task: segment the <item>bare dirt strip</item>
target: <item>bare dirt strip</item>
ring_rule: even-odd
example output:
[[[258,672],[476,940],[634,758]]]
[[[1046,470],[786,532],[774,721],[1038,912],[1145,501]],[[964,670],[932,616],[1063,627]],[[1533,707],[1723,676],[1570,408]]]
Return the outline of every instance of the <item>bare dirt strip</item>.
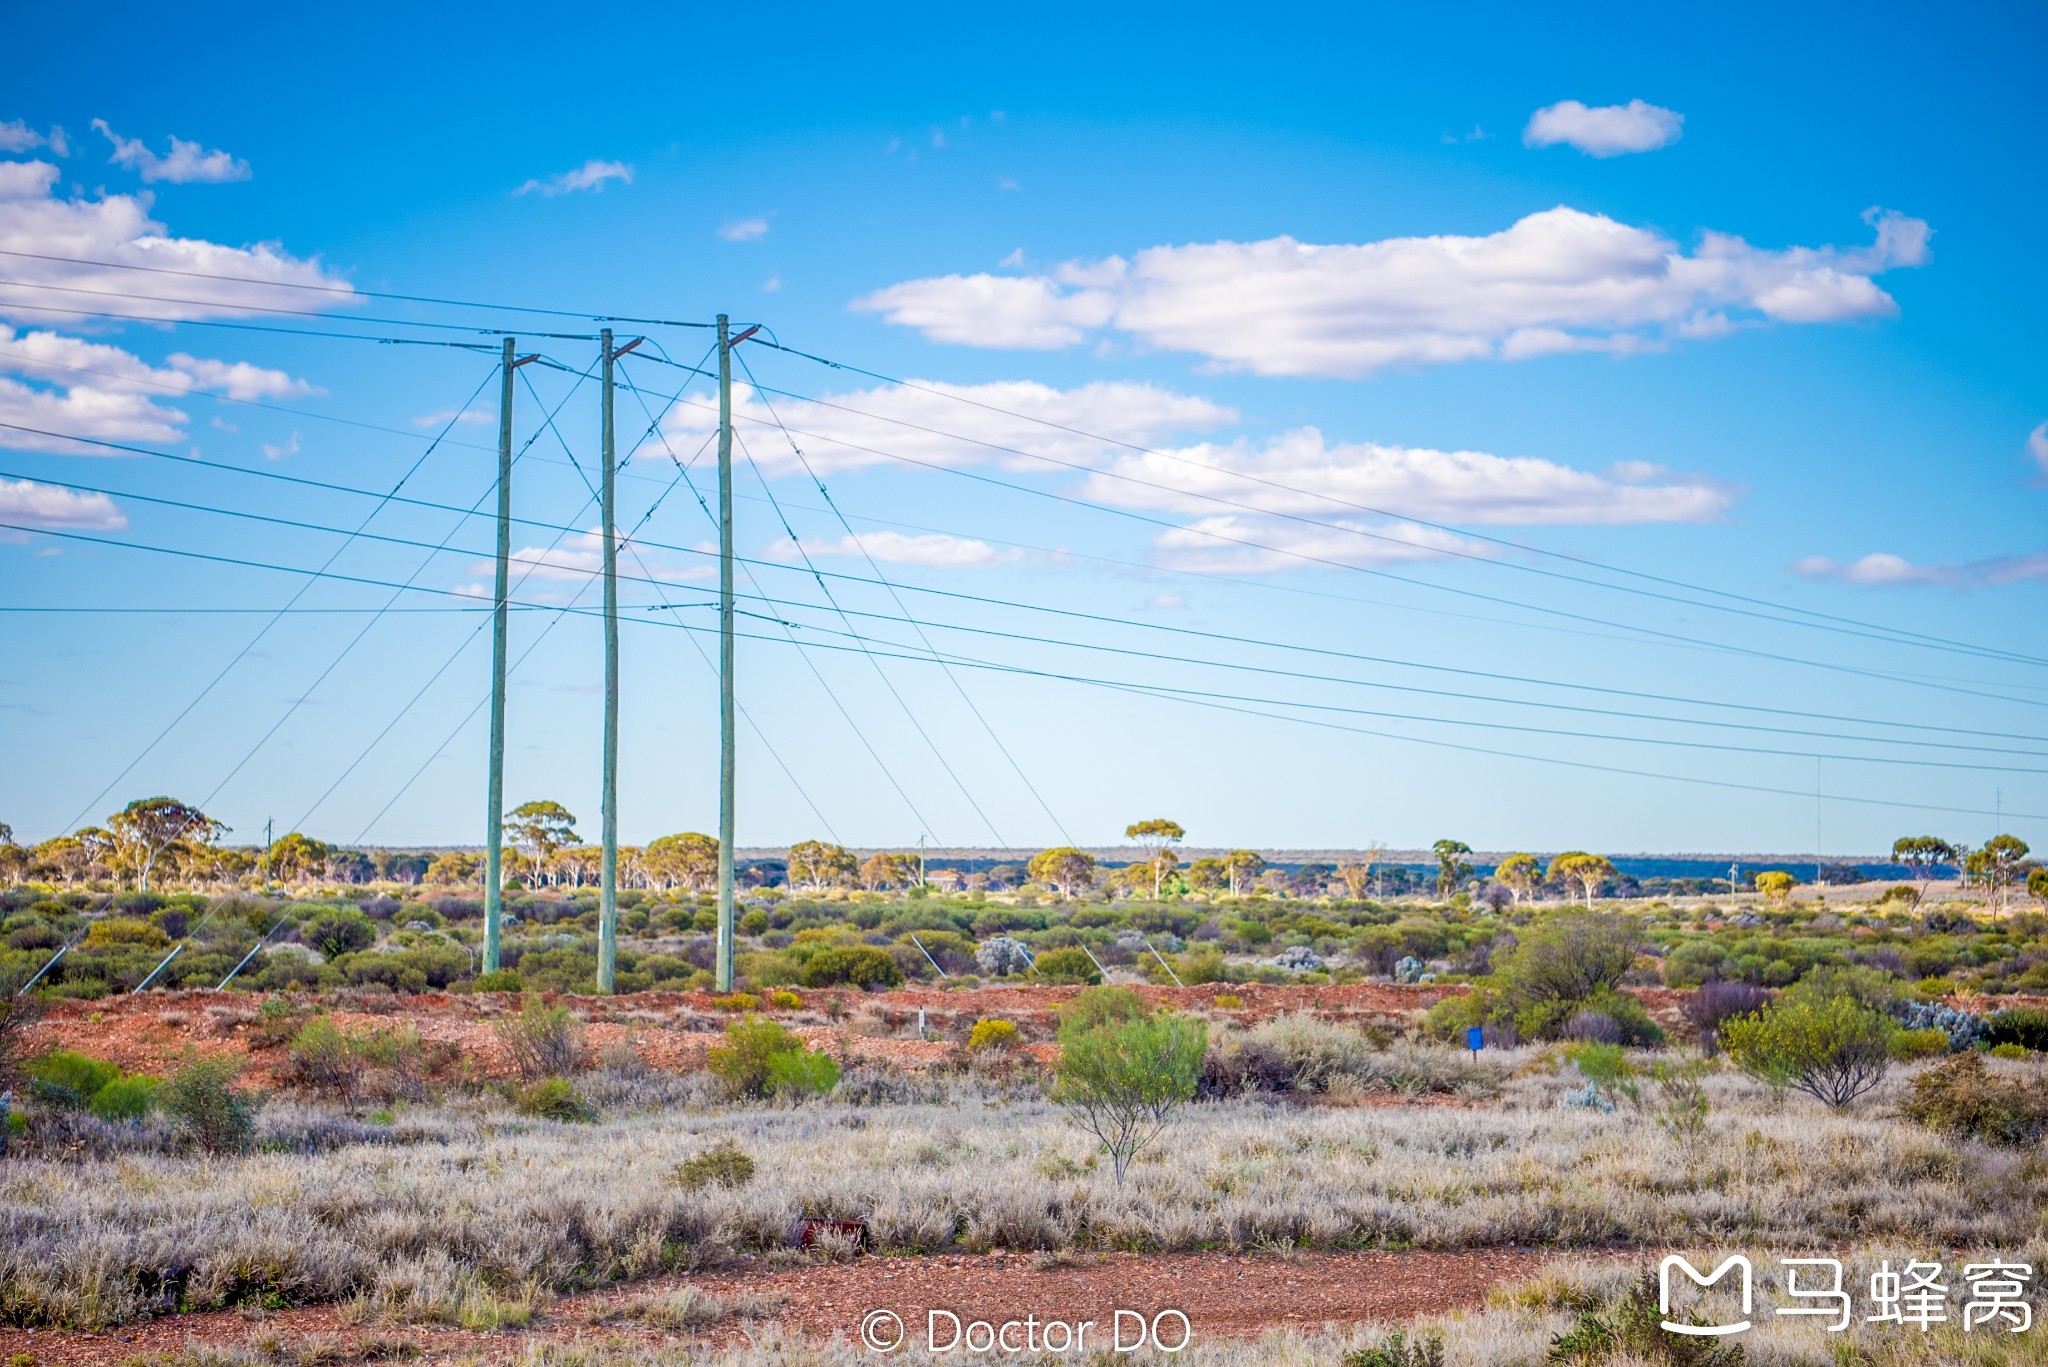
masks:
[[[698,1333],[658,1329],[621,1313],[634,1300],[689,1285],[720,1299],[754,1298],[768,1320],[804,1335],[858,1342],[862,1323],[873,1311],[889,1311],[901,1320],[910,1346],[923,1346],[934,1309],[957,1315],[963,1331],[975,1321],[1095,1322],[1086,1346],[1115,1331],[1117,1310],[1136,1311],[1150,1321],[1162,1311],[1181,1311],[1197,1341],[1253,1337],[1267,1330],[1365,1322],[1399,1322],[1481,1304],[1491,1288],[1527,1280],[1558,1255],[1538,1249],[1268,1255],[1233,1253],[1077,1255],[1054,1258],[1024,1254],[857,1258],[841,1262],[757,1260],[687,1278],[664,1277],[556,1300],[523,1331],[477,1332],[435,1325],[350,1324],[335,1306],[172,1316],[100,1334],[0,1329],[0,1362],[27,1353],[37,1364],[112,1364],[189,1347],[221,1348],[319,1339],[325,1361],[360,1356],[509,1360],[537,1341],[677,1349],[745,1341],[750,1324],[731,1319]],[[1177,1319],[1161,1320],[1161,1334],[1179,1335]],[[951,1322],[939,1317],[940,1335],[952,1333]]]
[[[107,1059],[130,1071],[166,1075],[191,1056],[254,1055],[246,1081],[267,1086],[282,1051],[257,1042],[257,1011],[274,996],[302,1008],[328,1010],[343,1029],[410,1023],[425,1040],[453,1045],[480,1079],[507,1076],[512,1070],[492,1024],[521,1007],[514,994],[332,992],[320,994],[259,994],[177,991],[53,1003],[32,1036],[32,1047],[67,1047]],[[803,1005],[785,1010],[763,1005],[764,1013],[784,1020],[809,1042],[847,1060],[917,1068],[954,1059],[976,1019],[998,1016],[1018,1023],[1026,1040],[1042,1045],[1052,1037],[1058,1007],[1080,989],[1035,985],[954,990],[916,989],[869,993],[854,988],[794,990]],[[567,1005],[584,1021],[585,1044],[594,1059],[621,1045],[631,1049],[644,1067],[681,1073],[702,1068],[705,1053],[734,1014],[709,993],[651,992],[608,997],[544,994],[548,1003]],[[1218,995],[1236,998],[1226,1013],[1247,1022],[1286,1012],[1309,1012],[1325,1019],[1402,1028],[1455,988],[1377,984],[1294,986],[1217,984],[1191,988],[1141,987],[1140,993],[1166,1009],[1212,1009]],[[915,1037],[921,1019],[928,1038]]]

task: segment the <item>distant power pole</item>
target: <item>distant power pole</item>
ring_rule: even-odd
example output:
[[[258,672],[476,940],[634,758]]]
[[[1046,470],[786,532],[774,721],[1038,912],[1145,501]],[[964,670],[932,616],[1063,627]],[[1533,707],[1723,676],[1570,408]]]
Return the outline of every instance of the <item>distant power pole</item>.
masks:
[[[266,835],[263,858],[263,877],[266,885],[270,878],[270,859],[271,847],[274,843],[273,830],[273,819],[266,816],[265,831]]]
[[[617,777],[618,721],[618,628],[616,565],[614,396],[615,356],[611,329],[601,330],[601,508],[605,683],[603,748],[600,937],[597,976],[598,991],[609,994],[614,990],[617,930]]]
[[[923,888],[926,882],[926,860],[925,851],[927,835],[921,831],[919,841],[919,858],[918,885]]]
[[[720,547],[720,722],[721,746],[717,908],[716,985],[720,992],[732,992],[734,972],[735,709],[734,676],[735,652],[734,550],[732,482],[731,339],[727,314],[717,316],[719,363],[719,411],[718,456]]]
[[[502,900],[503,782],[506,712],[507,652],[514,372],[522,362],[515,359],[516,341],[508,336],[503,343],[499,435],[493,629],[492,684],[486,838],[484,972],[494,972],[500,968]]]

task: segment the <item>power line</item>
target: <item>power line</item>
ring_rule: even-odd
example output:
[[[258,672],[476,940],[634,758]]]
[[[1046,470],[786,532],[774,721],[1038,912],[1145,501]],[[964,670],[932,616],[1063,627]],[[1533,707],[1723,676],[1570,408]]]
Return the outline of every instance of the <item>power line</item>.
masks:
[[[1163,691],[1249,702],[1373,716],[1435,724],[1599,740],[1623,744],[1642,744],[1737,753],[1776,755],[1801,752],[1809,757],[1830,758],[1845,761],[1913,767],[1935,767],[1987,772],[2039,773],[2043,771],[2016,767],[1861,755],[1821,754],[1699,741],[1691,741],[1536,727],[1515,723],[1493,722],[1357,708],[1181,689],[1162,685],[1144,685]],[[1212,660],[1202,660],[1090,643],[1084,643],[935,621],[928,624],[935,629],[974,634],[1044,646],[1066,647],[1171,663],[1202,666],[1324,683],[1373,688],[1395,688],[1399,691],[1429,691],[1425,690],[1399,690],[1397,686],[1379,685],[1356,680]],[[748,613],[759,620],[783,626],[842,635],[856,644],[851,649],[880,658],[918,658],[869,651],[873,644],[882,644],[903,650],[899,643],[871,637],[853,630],[850,620],[844,633],[790,622],[778,617]],[[1796,732],[1782,728],[1742,727],[1730,729],[1752,730],[1809,737],[1824,736],[1872,744],[1915,745],[1922,743],[1873,737],[1832,737],[1830,733]],[[218,560],[222,558],[140,544],[108,541],[99,538],[77,537],[73,538],[144,550]],[[1567,709],[1628,719],[1687,724],[1689,719],[1654,717],[1603,709]],[[909,619],[834,607],[841,617],[857,616],[905,624]],[[756,600],[768,605],[821,611],[814,605],[762,597]],[[949,656],[964,663],[1036,675],[1041,672],[996,665],[986,661],[970,661],[967,657]],[[391,588],[420,592],[445,593],[454,591],[425,589],[409,581]],[[227,562],[298,573],[306,571],[245,561]],[[1542,704],[1524,704],[1510,699],[1475,699],[1509,705],[1546,706]],[[1046,677],[1074,679],[1080,676],[1046,672]],[[1947,748],[1976,750],[1989,747],[1956,746]],[[673,604],[661,604],[651,610],[673,609]],[[927,643],[926,648],[935,658],[938,652]]]
[[[1389,733],[1283,716],[1269,718],[1458,750],[1559,766],[1807,799],[1811,791],[1776,788],[1653,771],[1636,770],[1561,758],[1490,749],[1402,733]],[[1216,700],[1230,695],[1205,698],[1195,690],[1167,690],[1158,686],[1116,681],[976,659],[955,654],[949,658],[958,666],[1136,692],[1156,692],[1173,700],[1240,710]],[[0,523],[0,528],[38,533],[64,539],[304,575],[310,571],[208,554],[115,541],[111,539]],[[1964,815],[1990,815],[1988,810],[1843,795],[1826,795],[1826,800]],[[710,635],[717,629],[659,622],[648,618],[627,617],[621,620]],[[931,665],[927,654],[882,652],[881,657]],[[812,641],[807,649],[860,653],[861,647]],[[413,586],[411,591],[468,597],[458,590],[441,590]],[[748,633],[744,639],[787,644],[782,637]],[[2048,820],[2046,815],[2010,811],[2005,815],[2030,820]],[[1843,756],[1853,762],[1882,764],[1895,762],[1871,757]],[[345,575],[322,576],[368,583],[378,582]],[[1256,700],[1279,706],[1297,705],[1280,700]],[[591,610],[564,608],[562,612],[578,611],[587,616],[597,615]],[[895,644],[870,640],[864,646]],[[1622,744],[1633,738],[1609,737]]]
[[[284,712],[202,800],[201,806],[210,805],[216,797],[263,747],[297,712],[307,699],[346,659],[383,617],[381,611],[369,619],[310,684],[291,700]],[[434,557],[446,550],[448,544],[464,527],[466,517],[474,514],[495,490],[495,480],[455,523],[437,546],[431,548],[401,586],[395,587],[385,606],[392,605],[432,563]],[[578,383],[561,400],[562,405],[575,393]],[[475,400],[474,394],[462,407]]]
[[[8,301],[0,306],[0,313],[9,313],[22,310],[157,324],[175,323],[180,326],[194,326],[307,337],[365,341],[386,345],[431,346],[488,353],[496,350],[489,343],[387,336],[283,327],[277,325],[233,322],[220,319],[176,318]]]
[[[172,732],[255,647],[283,617],[281,613],[272,617],[259,631],[158,733],[67,825],[66,829],[73,829],[152,751]],[[331,567],[357,536],[363,532],[420,468],[436,448],[438,441],[429,443],[384,497],[380,498],[351,535],[335,548],[321,568],[323,572]],[[316,580],[308,579],[285,604],[286,609],[295,606]],[[457,409],[466,408],[490,381],[487,374],[474,393]],[[442,437],[454,426],[452,418],[443,429]]]
[[[1164,520],[1050,491],[1014,484],[973,471],[957,469],[796,429],[789,429],[853,449],[1034,497],[1080,507],[1166,529],[1192,531],[1213,539],[1337,569],[1366,574],[1422,588],[1644,635],[1663,641],[1793,665],[2027,706],[2048,706],[2048,702],[2011,696],[1928,678],[1779,654],[1708,638],[1698,638],[1532,604],[1470,590],[1456,588],[1272,546],[1203,529],[1185,527]],[[159,458],[208,465],[245,474],[289,480],[338,491],[373,496],[369,491],[176,455],[134,445],[80,437],[0,421],[0,426]],[[707,553],[692,547],[660,547],[696,556]],[[692,369],[664,359],[663,363],[685,371]],[[1559,684],[1550,686],[1584,688],[1594,686]],[[518,518],[528,525],[549,525]],[[421,506],[447,506],[414,501]],[[1734,706],[1729,704],[1702,703],[1711,706]],[[911,586],[917,592],[936,592]],[[1870,724],[1903,725],[1899,723],[1876,722]]]
[[[1329,648],[1263,640],[1192,628],[1134,620],[960,592],[904,585],[910,591],[976,604],[1047,614],[1122,628],[1137,628],[1200,639],[1470,677],[1708,707],[1940,733],[2026,741],[2039,740],[2036,736],[1828,714],[1688,698],[1678,696],[1564,683],[1498,672],[1425,664]],[[1212,659],[1198,659],[1019,633],[939,624],[944,629],[970,631],[1039,644],[1105,651],[1216,668],[1243,670],[1328,683],[1503,705],[1628,718],[1672,724],[1802,736],[1818,736],[1881,744],[2008,753],[2011,747],[1972,746],[1958,742],[1934,743],[1882,737],[1848,736],[1802,728],[1787,728],[1674,716],[1479,694],[1241,664]],[[326,525],[52,479],[53,486],[304,530],[341,535],[346,531]],[[406,538],[358,531],[356,539],[469,556],[483,552]],[[664,589],[690,587],[654,576],[637,554],[639,544],[689,553],[692,549],[636,540],[631,549],[644,574],[625,578]],[[771,596],[754,580],[749,568],[749,580],[755,583],[757,601],[773,606],[806,607],[811,605]],[[807,560],[813,578],[832,578],[867,584],[889,582],[823,571]],[[901,616],[858,612],[854,615],[914,625],[918,621],[898,599]],[[742,562],[797,572],[795,567],[748,561]],[[596,574],[576,566],[561,566],[563,572]],[[575,528],[556,525],[557,541]],[[521,561],[536,567],[541,561]]]
[[[1049,419],[1004,408],[949,391],[801,352],[769,339],[762,344],[834,369],[855,373],[907,389],[928,394],[1149,456],[1153,456],[1289,493],[1465,537],[1525,553],[1562,560],[1600,570],[1759,606],[1775,608],[1830,622],[1889,634],[1929,645],[2037,665],[2048,664],[2048,659],[2007,652],[1745,595],[1600,562],[1587,557],[1568,554],[1350,500],[1322,491],[1308,490],[1273,479],[1197,460],[1178,452],[1165,451],[1099,434]],[[941,432],[899,419],[810,398],[825,406],[1012,453],[1185,496],[1227,503],[1243,510],[1308,522],[1320,527],[1412,545],[1355,528],[1215,498],[1111,471],[1105,471],[955,434]],[[1437,547],[1446,554],[1619,592],[1644,592],[1567,575],[1561,575]],[[1739,610],[1656,594],[1645,596],[1728,612]],[[1738,613],[1793,625],[1802,625],[1755,613]],[[1846,634],[1864,635],[1864,630]]]
[[[659,497],[654,500],[635,528],[646,524],[678,484],[688,488],[693,498],[716,529],[717,519],[689,477],[689,470],[717,434],[709,434],[688,462],[681,461],[659,428],[661,420],[681,397],[682,391],[671,397],[658,415],[650,409],[644,397],[621,365],[618,375],[648,418],[648,426],[621,463],[628,462],[651,435],[657,437],[677,472]],[[798,647],[800,657],[849,727],[910,811],[922,822],[923,818],[906,792],[853,718],[843,702],[794,635],[785,629],[792,644]],[[736,711],[744,719],[836,843],[838,836],[820,808],[810,797],[744,704],[735,702]],[[689,641],[703,664],[716,678],[719,674],[719,666],[714,664],[695,634],[686,632],[685,639]],[[624,544],[643,574],[651,577],[652,572],[639,552],[638,543],[630,536]],[[678,628],[685,624],[673,605],[665,605]],[[748,569],[748,579],[759,592],[762,588]],[[718,346],[714,340],[712,351]]]
[[[886,587],[899,612],[911,621],[909,610],[865,544],[840,512],[829,491],[771,405],[764,404],[792,450],[848,537],[860,551],[874,577]],[[1036,786],[954,673],[942,665],[946,677],[964,703],[1022,783],[1069,845],[1075,842]],[[741,364],[750,384],[759,392],[758,381],[741,353]],[[756,465],[755,473],[770,501],[774,504],[774,493]],[[791,539],[815,574],[808,552],[791,531]],[[786,532],[790,527],[778,503],[774,509]],[[929,650],[931,642],[925,638],[924,643]]]
[[[550,308],[453,299],[376,290],[349,285],[326,285],[281,281],[165,267],[89,259],[0,248],[0,255],[86,266],[255,285],[273,289],[289,289],[453,307],[485,309],[599,321],[696,328],[713,328],[715,323],[661,319],[633,318]]]
[[[688,463],[676,461],[678,474],[654,500],[634,525],[618,543],[640,566],[644,575],[652,582],[652,572],[639,554],[636,538],[640,528],[644,527],[679,482],[688,483],[688,466],[701,456],[710,440],[708,436]],[[804,802],[830,831],[830,826],[814,801],[769,739],[764,731],[744,706],[736,708],[763,746],[781,769]],[[543,424],[544,430],[551,431],[572,467],[576,470],[591,499],[595,499],[598,495],[582,465],[555,421],[555,413],[545,412]],[[620,461],[621,465],[630,461],[633,455],[645,442],[650,434],[658,435],[660,418],[682,397],[683,390],[679,390],[676,395],[672,396],[660,415],[649,413],[649,427],[635,442]],[[687,636],[701,661],[715,676],[718,668],[713,665],[694,636]],[[531,381],[522,374],[520,378],[525,382],[529,391],[538,399],[538,393]],[[664,435],[662,441],[665,449],[669,449],[670,459],[675,460],[673,450],[669,448]],[[643,411],[647,411],[644,399],[640,399]],[[712,350],[718,344],[714,341]],[[586,581],[585,590],[590,586]],[[623,379],[623,367],[620,375]],[[628,380],[628,389],[632,387]],[[708,349],[705,356],[710,354]]]
[[[1653,638],[1722,652],[2003,701],[2037,703],[1979,690],[1932,683],[1914,677],[1734,645],[1720,639],[1694,637],[1418,579],[1383,570],[1225,534],[1214,529],[1187,525],[1051,491],[1015,484],[976,472],[938,464],[798,428],[793,431],[844,447],[973,481],[1158,527],[1332,569],[1363,574],[1463,598],[1469,598],[1570,620],[1613,628]]]
[[[304,310],[218,300],[203,300],[155,294],[141,294],[0,278],[0,287],[37,289],[146,303],[178,304],[244,314],[251,313],[291,317],[325,319],[333,317],[330,312],[318,310]],[[516,331],[523,335],[555,340],[594,340],[589,334],[547,333],[521,329],[509,330],[483,326],[418,320],[350,315],[354,321],[378,325],[461,332],[502,338]],[[204,321],[174,317],[155,320],[171,323]],[[15,305],[0,301],[0,312]]]

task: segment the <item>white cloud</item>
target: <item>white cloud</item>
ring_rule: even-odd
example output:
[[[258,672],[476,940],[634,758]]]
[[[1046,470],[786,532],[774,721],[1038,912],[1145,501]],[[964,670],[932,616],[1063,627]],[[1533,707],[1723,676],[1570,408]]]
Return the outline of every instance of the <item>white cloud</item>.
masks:
[[[581,191],[602,192],[606,183],[615,180],[631,185],[634,178],[634,166],[622,162],[591,159],[579,167],[544,180],[528,179],[512,193],[519,196],[536,193],[548,198]]]
[[[1188,605],[1184,596],[1178,593],[1169,592],[1155,595],[1147,599],[1142,606],[1145,611],[1174,611],[1185,610]]]
[[[60,391],[34,387],[0,375],[0,423],[104,441],[143,445],[161,445],[182,442],[185,413],[155,404],[143,395],[77,386]],[[0,446],[17,449],[88,455],[121,454],[75,441],[0,427]]]
[[[103,134],[114,147],[109,161],[138,173],[145,182],[194,183],[223,183],[246,180],[252,175],[248,163],[221,150],[205,150],[201,144],[171,136],[169,156],[160,156],[139,139],[124,138],[113,131],[104,119],[94,119],[91,126]]]
[[[498,421],[498,415],[484,410],[474,409],[460,411],[445,409],[416,417],[411,420],[413,425],[425,428],[441,428],[451,423],[477,425],[492,423]]]
[[[288,458],[301,450],[301,434],[295,430],[291,434],[286,443],[280,445],[268,443],[261,444],[261,451],[267,459],[275,461]]]
[[[1960,582],[1959,568],[1952,565],[1920,565],[1892,553],[1870,553],[1852,562],[1841,562],[1819,555],[1806,556],[1789,566],[1793,573],[1803,578],[1834,581],[1863,586],[1893,586]]]
[[[23,120],[0,122],[0,152],[17,153],[33,151],[46,146],[57,156],[69,156],[68,138],[61,127],[53,126],[46,135],[29,127]]]
[[[520,548],[509,555],[512,582],[529,581],[558,582],[580,588],[594,584],[602,572],[602,528],[593,529],[565,537],[555,546]],[[666,553],[635,549],[635,542],[622,535],[618,549],[618,571],[623,581],[652,577],[667,581],[702,581],[716,578],[715,566],[704,555],[680,560]],[[479,562],[470,569],[472,574],[491,576],[494,568],[490,562]],[[495,594],[488,580],[468,586],[486,598]],[[695,549],[715,555],[716,545],[701,542]]]
[[[750,387],[734,385],[734,411],[743,447],[770,477],[803,470],[776,421],[787,426],[814,470],[823,475],[890,462],[892,455],[949,467],[994,463],[1043,471],[1046,466],[1017,452],[1094,465],[1121,453],[1118,442],[1152,446],[1171,436],[1211,430],[1237,422],[1237,413],[1228,407],[1149,384],[1104,381],[1066,391],[1026,380],[960,386],[920,379],[909,384],[825,395],[816,400],[772,399],[772,410]],[[667,460],[667,450],[691,451],[714,430],[716,414],[710,403],[679,402],[664,428],[668,446],[652,440],[639,448],[639,457]]]
[[[2026,446],[2027,452],[2039,468],[2044,476],[2048,476],[2048,422],[2044,422],[2031,431],[2027,439]]]
[[[1634,98],[1625,105],[1590,107],[1577,100],[1567,100],[1539,109],[1531,116],[1523,135],[1525,145],[1538,148],[1566,143],[1589,155],[1602,158],[1656,150],[1676,142],[1681,137],[1684,115]]]
[[[782,287],[780,276],[769,276],[761,285],[762,292],[767,293],[778,292]]]
[[[234,247],[194,238],[175,237],[149,215],[149,194],[57,198],[58,167],[46,161],[0,161],[0,245],[14,251],[115,264],[104,266],[9,256],[6,273],[15,281],[90,289],[116,296],[102,299],[13,288],[0,292],[0,316],[47,323],[47,306],[73,306],[166,321],[236,315],[256,306],[313,307],[354,303],[346,281],[329,273],[316,260],[294,258],[274,242]],[[172,275],[118,267],[143,266],[197,274]],[[321,293],[273,287],[284,284],[323,286]],[[21,309],[24,304],[44,305],[46,309]]]
[[[1816,555],[1805,557],[1789,566],[1791,572],[1803,578],[1838,582],[1861,587],[1890,588],[1926,586],[1977,588],[2048,579],[2048,551],[2025,555],[1992,557],[1964,563],[1919,564],[1892,553],[1872,553],[1847,563]]]
[[[1224,498],[1262,512],[1326,519],[1352,509],[1434,522],[1498,525],[1616,525],[1714,521],[1736,496],[1732,488],[1698,477],[1675,479],[1645,462],[1627,463],[1603,476],[1542,459],[1364,443],[1330,442],[1314,427],[1305,427],[1259,442],[1206,443],[1170,451],[1122,455],[1084,484],[1083,495],[1096,501],[1174,512],[1208,513],[1218,505],[1200,495]]]
[[[769,219],[763,215],[738,220],[728,221],[718,229],[717,235],[726,241],[737,242],[753,241],[765,236],[770,228]]]
[[[1269,519],[1226,515],[1201,518],[1185,527],[1162,532],[1154,541],[1153,559],[1161,568],[1209,573],[1243,574],[1300,571],[1330,565],[1371,567],[1430,559],[1451,551],[1488,556],[1493,548],[1448,532],[1407,522],[1333,518],[1335,527],[1312,526]]]
[[[8,421],[66,431],[77,436],[135,443],[182,441],[177,425],[187,421],[184,412],[140,398],[140,391],[183,393],[212,391],[247,400],[316,394],[322,391],[281,371],[173,353],[162,367],[152,366],[120,347],[41,330],[21,332],[0,323],[0,370],[52,382],[56,388],[44,389],[8,382],[0,390],[0,406]],[[0,445],[89,453],[93,448],[0,429]]]
[[[1015,561],[1022,556],[1019,550],[995,547],[977,539],[935,533],[911,535],[892,531],[876,531],[832,539],[808,538],[801,541],[802,550],[814,558],[837,557],[872,557],[876,562],[954,569],[984,568]],[[770,545],[767,554],[783,560],[795,559],[795,547],[785,540]]]
[[[1871,277],[1890,269],[1924,264],[1931,230],[1923,221],[1875,209],[1864,214],[1876,237],[1870,247],[1759,249],[1734,236],[1707,231],[1690,253],[1654,231],[1560,206],[1528,216],[1494,235],[1391,238],[1362,244],[1309,245],[1290,238],[1154,247],[1134,256],[1072,262],[1040,276],[952,275],[903,282],[856,299],[852,307],[919,330],[933,340],[986,347],[1053,349],[1078,344],[1095,329],[1112,328],[1150,347],[1193,352],[1220,368],[1272,375],[1364,376],[1384,368],[1484,359],[1512,360],[1572,349],[1624,352],[1662,346],[1670,336],[1713,335],[1741,322],[1839,323],[1897,313],[1896,303]]]
[[[41,528],[109,531],[125,528],[128,522],[120,509],[105,494],[76,492],[30,481],[0,479],[0,521]]]
[[[165,359],[173,371],[187,378],[194,388],[221,392],[233,399],[247,401],[310,395],[324,392],[304,381],[281,371],[259,367],[246,362],[227,362],[193,357],[183,353],[174,353]]]

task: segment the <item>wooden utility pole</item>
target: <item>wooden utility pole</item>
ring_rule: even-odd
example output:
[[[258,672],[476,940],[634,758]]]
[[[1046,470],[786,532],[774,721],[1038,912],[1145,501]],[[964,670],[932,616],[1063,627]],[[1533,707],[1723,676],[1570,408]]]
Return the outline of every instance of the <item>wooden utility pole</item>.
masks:
[[[617,863],[618,627],[616,566],[614,396],[615,356],[611,329],[601,331],[602,365],[601,406],[601,480],[602,560],[605,657],[605,702],[603,748],[600,937],[597,976],[598,991],[609,994],[614,990],[617,931]]]
[[[718,457],[720,542],[720,620],[721,748],[717,910],[716,985],[720,992],[732,992],[734,979],[735,699],[734,687],[735,635],[733,498],[732,493],[731,340],[728,315],[720,314],[717,319],[719,362],[719,412]]]
[[[508,336],[504,341],[499,432],[491,710],[486,841],[484,972],[496,972],[500,967],[502,899],[503,790],[507,679],[507,654],[513,402],[516,340]]]

